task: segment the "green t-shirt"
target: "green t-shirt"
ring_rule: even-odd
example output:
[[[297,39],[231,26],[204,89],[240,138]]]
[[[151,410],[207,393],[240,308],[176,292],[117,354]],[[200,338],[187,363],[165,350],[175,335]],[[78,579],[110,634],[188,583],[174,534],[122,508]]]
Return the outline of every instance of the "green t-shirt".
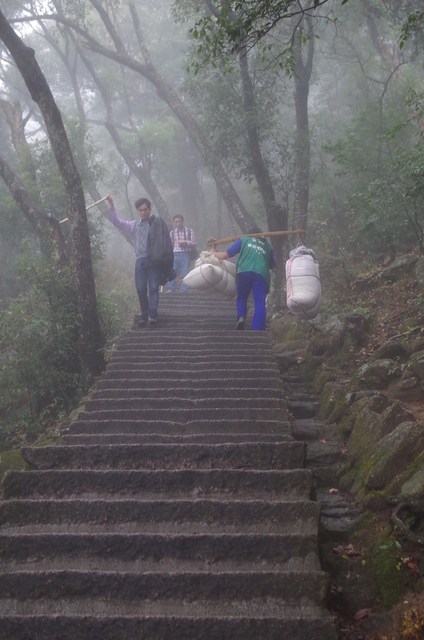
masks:
[[[270,283],[270,264],[272,252],[271,246],[265,239],[261,238],[245,237],[241,239],[241,248],[237,264],[237,273],[248,272],[248,271],[257,273],[263,276],[267,282],[269,289]]]

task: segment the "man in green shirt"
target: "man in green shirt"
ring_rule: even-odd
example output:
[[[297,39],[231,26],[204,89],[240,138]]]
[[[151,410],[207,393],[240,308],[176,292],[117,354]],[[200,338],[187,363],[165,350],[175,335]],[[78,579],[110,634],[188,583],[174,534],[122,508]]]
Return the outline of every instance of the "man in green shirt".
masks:
[[[255,238],[247,236],[236,241],[226,252],[218,252],[214,249],[210,250],[218,259],[225,260],[239,254],[236,273],[237,285],[237,319],[236,330],[244,329],[247,312],[247,299],[252,291],[255,307],[252,323],[252,330],[265,330],[266,318],[266,297],[269,291],[270,283],[270,270],[276,267],[274,252],[270,244],[263,238]]]

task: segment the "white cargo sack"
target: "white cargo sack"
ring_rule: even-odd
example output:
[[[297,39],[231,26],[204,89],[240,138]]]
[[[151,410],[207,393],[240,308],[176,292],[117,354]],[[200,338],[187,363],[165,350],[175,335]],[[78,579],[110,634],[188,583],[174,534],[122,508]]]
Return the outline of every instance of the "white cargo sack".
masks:
[[[221,261],[208,251],[203,251],[198,258],[195,263],[195,268],[203,264],[211,264],[216,266],[220,268],[225,267],[225,270],[235,277],[236,275],[236,264],[235,264],[228,260]]]
[[[237,294],[235,281],[236,267],[233,263],[226,261],[221,261],[208,252],[202,252],[199,258],[196,262],[196,267],[191,271],[187,275],[183,280],[184,284],[191,288],[207,292],[213,294],[220,294],[226,297],[232,298]]]
[[[319,271],[319,264],[315,257],[315,253],[305,247],[299,247],[290,253],[290,257],[286,264],[287,294],[287,305],[291,313],[298,319],[310,320],[315,318],[319,313],[321,305],[321,285]]]

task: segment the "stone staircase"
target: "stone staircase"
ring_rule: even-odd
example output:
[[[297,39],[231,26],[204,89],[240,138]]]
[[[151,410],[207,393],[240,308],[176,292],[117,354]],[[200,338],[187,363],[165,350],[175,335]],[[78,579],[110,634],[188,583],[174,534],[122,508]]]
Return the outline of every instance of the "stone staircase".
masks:
[[[234,302],[193,293],[161,295],[159,325],[128,332],[119,344],[93,395],[58,445],[23,449],[31,471],[6,473],[0,507],[0,637],[4,640],[251,640],[336,640],[335,623],[325,607],[329,577],[321,571],[318,553],[319,504],[310,500],[313,491],[311,470],[305,469],[305,444],[292,439],[279,374],[266,332],[235,331]]]

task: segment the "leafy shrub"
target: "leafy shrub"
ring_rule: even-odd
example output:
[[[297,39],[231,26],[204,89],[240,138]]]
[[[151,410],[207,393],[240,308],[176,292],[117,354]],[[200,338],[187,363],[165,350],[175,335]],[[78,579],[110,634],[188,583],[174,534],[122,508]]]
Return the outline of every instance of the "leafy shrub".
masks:
[[[75,294],[70,271],[64,270],[60,272],[44,262],[37,262],[27,257],[22,259],[20,266],[20,277],[24,292],[12,302],[0,315],[0,449],[13,444],[17,438],[21,440],[34,437],[41,422],[46,422],[52,417],[71,408],[84,384],[78,352],[79,323]]]

